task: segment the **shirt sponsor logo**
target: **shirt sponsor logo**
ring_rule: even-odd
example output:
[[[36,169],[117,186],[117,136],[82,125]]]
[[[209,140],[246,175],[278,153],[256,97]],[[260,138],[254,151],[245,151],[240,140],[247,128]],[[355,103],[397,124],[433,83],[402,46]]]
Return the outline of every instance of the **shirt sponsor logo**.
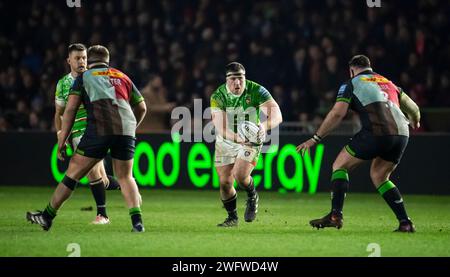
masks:
[[[116,78],[120,78],[123,77],[123,73],[119,72],[116,72],[109,70],[105,71],[98,71],[92,72],[92,75],[95,76],[108,76]]]
[[[364,77],[360,79],[363,81],[370,82],[383,83],[387,83],[391,82],[387,79],[383,77]]]

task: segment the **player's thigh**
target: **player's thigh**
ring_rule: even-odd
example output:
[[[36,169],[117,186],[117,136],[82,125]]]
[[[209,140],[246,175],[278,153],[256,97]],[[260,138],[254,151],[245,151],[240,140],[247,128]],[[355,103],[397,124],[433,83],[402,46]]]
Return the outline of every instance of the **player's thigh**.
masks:
[[[103,179],[107,178],[105,168],[104,170],[104,165],[103,160],[101,160],[96,164],[94,165],[92,169],[88,172],[87,176],[89,180],[89,181],[93,181],[97,180],[101,178]]]
[[[236,179],[242,179],[248,177],[251,173],[257,162],[261,153],[262,146],[245,146],[240,149],[237,157],[234,168],[234,175]]]
[[[255,166],[254,162],[250,162],[246,160],[240,159],[242,158],[237,158],[233,169],[233,175],[234,177],[238,182],[243,180],[250,176]]]
[[[350,154],[346,148],[343,148],[338,155],[335,160],[332,167],[334,171],[338,169],[345,169],[349,171],[355,168],[364,162],[365,160],[360,159]]]
[[[232,186],[234,182],[234,178],[232,173],[234,164],[227,164],[229,165],[217,166],[216,165],[216,170],[218,174],[219,178],[220,185],[223,186]]]
[[[127,160],[122,160],[113,158],[112,161],[113,168],[115,176],[119,179],[133,178],[132,177],[133,159]]]
[[[379,157],[376,157],[372,162],[370,170],[370,176],[375,186],[378,186],[389,179],[390,176],[397,166],[394,162],[388,161],[385,160]]]
[[[214,155],[215,157],[215,167],[221,167],[230,165],[234,164],[237,156],[242,146],[238,144],[232,142],[226,141],[216,141],[215,146],[215,151]]]
[[[84,156],[78,154],[74,154],[69,163],[69,165],[66,174],[69,177],[75,180],[79,180],[89,172],[100,160],[100,159],[93,158]]]

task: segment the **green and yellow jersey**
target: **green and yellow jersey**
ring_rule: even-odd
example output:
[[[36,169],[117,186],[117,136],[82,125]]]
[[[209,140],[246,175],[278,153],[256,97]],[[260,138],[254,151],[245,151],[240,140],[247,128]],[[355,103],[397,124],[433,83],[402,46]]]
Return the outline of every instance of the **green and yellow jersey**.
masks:
[[[219,111],[226,112],[228,123],[227,127],[234,132],[237,132],[237,127],[240,122],[245,121],[249,121],[258,125],[260,122],[260,107],[265,103],[272,100],[272,96],[267,89],[253,81],[246,80],[245,91],[240,95],[236,95],[229,91],[226,84],[221,85],[212,95],[210,100],[211,112],[213,113]],[[220,141],[224,139],[220,136],[218,135],[216,140]]]
[[[75,79],[70,73],[63,77],[59,80],[56,87],[55,100],[55,104],[61,107],[65,107],[67,103],[70,90],[74,83]],[[81,104],[76,114],[75,121],[71,131],[72,139],[83,135],[85,131],[87,124],[87,115],[86,110],[82,104]]]

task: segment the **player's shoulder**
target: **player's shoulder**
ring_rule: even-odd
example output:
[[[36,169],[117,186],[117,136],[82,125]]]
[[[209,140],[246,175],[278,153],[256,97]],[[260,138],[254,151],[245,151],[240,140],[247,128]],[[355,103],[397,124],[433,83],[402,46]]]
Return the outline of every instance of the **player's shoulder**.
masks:
[[[246,80],[246,89],[251,93],[264,93],[268,92],[266,88],[262,85],[254,81],[248,80]]]
[[[225,83],[216,88],[211,95],[211,98],[215,98],[225,96],[223,95],[227,93],[226,85]]]
[[[353,86],[353,82],[354,78],[357,78],[355,77],[353,78],[352,78],[342,83],[341,84],[338,91],[341,92],[343,92],[348,89],[352,87]]]
[[[62,83],[73,81],[73,79],[74,79],[70,73],[66,74],[59,78],[61,79],[58,80],[58,84],[64,84]]]
[[[246,88],[249,90],[253,91],[257,91],[262,87],[264,87],[258,83],[254,81],[250,80],[247,79],[246,82]]]
[[[113,67],[109,67],[108,70],[112,76],[127,78],[129,78],[127,74],[122,71],[118,69]]]
[[[270,92],[262,85],[256,82],[250,80],[246,80],[246,87],[247,93],[248,93],[257,97],[267,99],[265,98],[270,98]]]
[[[124,80],[130,84],[132,83],[132,81],[130,77],[127,74],[120,70],[116,68],[110,67],[108,71],[109,71],[110,75],[110,77],[117,78]]]

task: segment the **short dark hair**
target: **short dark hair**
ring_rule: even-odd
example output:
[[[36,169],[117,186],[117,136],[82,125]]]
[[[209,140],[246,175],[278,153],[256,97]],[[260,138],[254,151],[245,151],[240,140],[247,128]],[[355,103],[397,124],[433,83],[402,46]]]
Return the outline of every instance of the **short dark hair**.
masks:
[[[96,45],[89,47],[87,54],[88,58],[88,64],[96,63],[98,62],[105,63],[109,63],[109,56],[110,58],[109,50],[105,47],[101,45]]]
[[[349,66],[351,67],[366,68],[371,67],[371,65],[370,61],[368,57],[364,55],[357,55],[353,57],[352,58],[349,62]]]
[[[76,43],[69,45],[68,49],[68,53],[69,55],[74,51],[86,51],[87,49],[85,45],[80,43]]]
[[[237,75],[231,73],[237,73],[240,75],[242,75],[242,71],[245,76],[245,69],[243,65],[237,62],[232,62],[226,65],[226,74],[227,78],[230,74],[232,75]]]

